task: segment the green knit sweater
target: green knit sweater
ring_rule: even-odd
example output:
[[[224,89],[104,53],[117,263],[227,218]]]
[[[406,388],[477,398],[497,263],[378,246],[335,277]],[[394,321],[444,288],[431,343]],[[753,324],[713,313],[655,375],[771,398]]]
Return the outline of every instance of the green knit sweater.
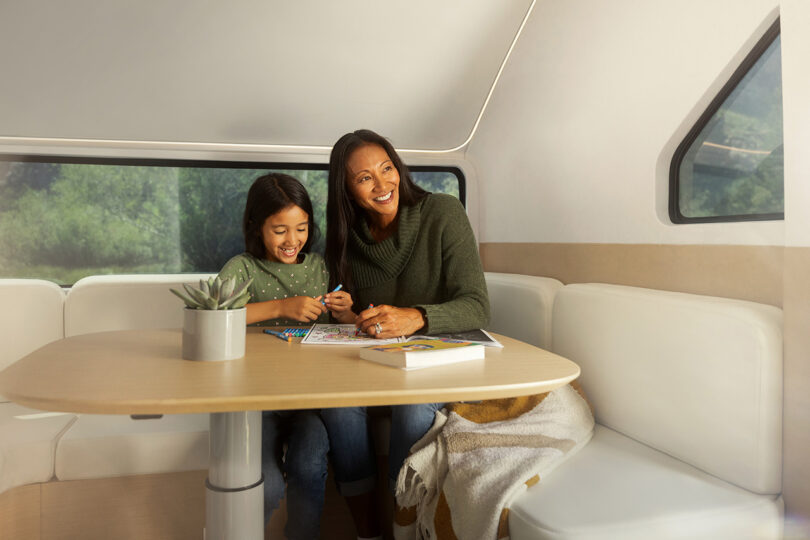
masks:
[[[234,257],[227,262],[219,274],[220,278],[236,277],[238,284],[253,278],[248,290],[251,296],[250,302],[258,302],[282,299],[298,296],[308,296],[315,297],[327,293],[328,273],[322,256],[316,253],[306,253],[302,262],[295,264],[287,264],[257,258],[246,252]],[[258,322],[254,326],[301,326],[301,322],[290,319],[279,318]],[[315,322],[329,323],[329,316],[325,312]]]
[[[355,289],[353,293],[355,305],[362,310],[369,304],[421,308],[425,313],[428,325],[419,332],[430,333],[453,332],[487,327],[489,317],[489,302],[486,284],[475,238],[464,208],[456,198],[443,194],[431,194],[412,207],[400,205],[397,230],[393,235],[379,243],[375,242],[364,219],[358,220],[349,237],[348,252]]]

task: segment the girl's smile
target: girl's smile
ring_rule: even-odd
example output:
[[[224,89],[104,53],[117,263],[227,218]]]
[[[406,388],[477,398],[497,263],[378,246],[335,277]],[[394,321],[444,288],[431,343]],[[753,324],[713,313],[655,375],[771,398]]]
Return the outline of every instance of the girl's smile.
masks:
[[[267,260],[289,264],[294,264],[298,262],[298,256],[301,249],[307,241],[309,232],[309,216],[304,210],[295,205],[291,205],[268,217],[262,227],[262,238],[265,249],[265,256]]]

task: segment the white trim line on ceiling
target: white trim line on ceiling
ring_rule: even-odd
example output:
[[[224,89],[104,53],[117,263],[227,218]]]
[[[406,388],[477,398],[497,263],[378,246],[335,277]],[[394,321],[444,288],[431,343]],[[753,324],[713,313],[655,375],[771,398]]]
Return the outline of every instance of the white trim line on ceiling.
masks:
[[[493,81],[479,113],[469,135],[463,143],[454,148],[443,150],[419,150],[397,149],[398,151],[407,152],[436,153],[448,153],[458,151],[462,149],[469,144],[475,134],[493,93],[496,87],[502,73],[523,30],[531,14],[536,3],[536,0],[532,0],[530,5],[514,37]]]
[[[0,150],[4,146],[50,146],[117,149],[173,150],[259,153],[293,151],[301,151],[321,153],[330,153],[331,146],[219,143],[121,140],[23,137],[0,136]],[[468,137],[459,145],[449,149],[437,150],[397,148],[397,152],[428,154],[445,154],[460,151],[469,144],[476,132],[503,71],[522,32],[533,10],[537,0],[532,0],[500,66]]]

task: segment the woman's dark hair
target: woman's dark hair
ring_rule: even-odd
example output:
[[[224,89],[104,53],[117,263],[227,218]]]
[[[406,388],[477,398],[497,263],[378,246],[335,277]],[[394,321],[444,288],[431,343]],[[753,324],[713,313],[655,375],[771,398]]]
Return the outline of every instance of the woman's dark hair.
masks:
[[[353,292],[353,281],[346,253],[349,231],[354,225],[357,219],[361,219],[365,214],[350,195],[347,186],[347,162],[352,153],[358,148],[369,145],[378,145],[385,150],[398,172],[400,178],[399,187],[399,205],[412,206],[424,198],[428,193],[413,182],[409,171],[389,141],[375,132],[366,129],[362,129],[343,135],[333,146],[330,157],[328,180],[328,196],[326,213],[327,227],[325,258],[330,277],[330,289],[341,283],[348,290]]]
[[[294,177],[279,173],[272,173],[257,178],[248,191],[242,225],[246,251],[256,257],[262,259],[266,258],[266,252],[262,236],[262,228],[267,218],[292,205],[300,207],[308,216],[308,238],[301,251],[308,252],[318,233],[314,218],[312,203],[305,187]]]

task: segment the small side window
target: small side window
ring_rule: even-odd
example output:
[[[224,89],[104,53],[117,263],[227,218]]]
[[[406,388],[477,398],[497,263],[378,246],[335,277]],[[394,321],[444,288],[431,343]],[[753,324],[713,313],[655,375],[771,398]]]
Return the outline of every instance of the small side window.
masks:
[[[670,170],[669,215],[673,223],[720,222],[784,219],[783,133],[780,28],[778,19],[747,57],[676,150]]]

